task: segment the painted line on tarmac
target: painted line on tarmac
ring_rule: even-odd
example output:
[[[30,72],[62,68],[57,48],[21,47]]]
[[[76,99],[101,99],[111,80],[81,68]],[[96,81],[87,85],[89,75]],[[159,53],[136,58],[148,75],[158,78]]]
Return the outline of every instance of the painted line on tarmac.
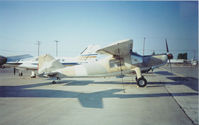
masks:
[[[192,123],[193,125],[197,125],[194,123],[194,119],[193,121],[192,119],[186,112],[178,102],[173,94],[169,91],[167,87],[165,85],[165,88],[167,91],[170,96],[171,94],[171,96],[180,108],[187,117]],[[175,72],[170,72],[169,70],[162,68],[160,68],[166,71],[168,71],[168,72],[180,77],[187,77],[183,75]]]
[[[173,94],[171,93],[170,92],[165,85],[165,88],[169,95],[171,95],[171,96],[179,107],[185,115],[192,123],[194,125],[195,125],[194,121],[192,119],[186,112],[183,108],[178,102]]]

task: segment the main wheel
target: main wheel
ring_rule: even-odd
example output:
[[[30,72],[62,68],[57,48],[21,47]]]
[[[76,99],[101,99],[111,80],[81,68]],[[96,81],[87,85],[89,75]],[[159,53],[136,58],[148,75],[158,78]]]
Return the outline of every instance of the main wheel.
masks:
[[[145,87],[147,85],[147,81],[144,77],[140,77],[142,78],[137,79],[137,85],[140,87]]]
[[[137,80],[137,75],[135,78],[135,79],[137,83],[138,78]],[[141,77],[144,78],[144,76]]]
[[[52,81],[52,84],[56,84],[56,81]]]

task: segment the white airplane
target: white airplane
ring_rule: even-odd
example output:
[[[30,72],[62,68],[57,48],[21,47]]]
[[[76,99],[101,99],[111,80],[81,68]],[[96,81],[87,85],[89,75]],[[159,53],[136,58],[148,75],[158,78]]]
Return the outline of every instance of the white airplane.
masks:
[[[129,39],[130,40],[126,40],[120,41],[105,47],[98,50],[97,49],[97,53],[110,55],[105,58],[94,62],[90,62],[85,64],[76,65],[71,67],[65,67],[58,61],[51,56],[49,55],[44,55],[39,57],[39,66],[38,70],[39,76],[46,76],[56,78],[58,81],[60,78],[69,77],[81,77],[108,76],[114,76],[126,74],[131,74],[136,73],[136,78],[137,84],[139,87],[143,87],[147,85],[147,81],[142,74],[142,73],[161,66],[167,63],[167,60],[170,60],[173,56],[169,52],[167,42],[166,43],[167,53],[163,54],[153,55],[142,56],[133,52],[132,51],[133,44],[133,40]],[[54,80],[52,83],[56,83]]]
[[[83,63],[87,63],[92,61],[96,61],[97,59],[97,55],[96,51],[100,48],[99,45],[90,45],[82,51],[80,56],[74,57],[56,57],[56,60],[63,64],[65,67],[70,66],[79,65]],[[15,68],[19,70],[21,71],[24,70],[31,70],[32,72],[31,76],[32,78],[36,77],[35,71],[38,69],[38,57],[32,57],[34,58],[23,59],[17,62],[21,65],[19,65]]]

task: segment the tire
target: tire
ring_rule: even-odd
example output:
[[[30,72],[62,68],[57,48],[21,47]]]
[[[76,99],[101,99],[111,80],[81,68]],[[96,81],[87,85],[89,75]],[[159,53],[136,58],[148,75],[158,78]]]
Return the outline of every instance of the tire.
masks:
[[[147,85],[147,81],[144,77],[140,77],[142,78],[137,79],[137,85],[140,87],[145,87]]]
[[[137,75],[135,78],[135,79],[137,83],[138,78],[137,80]],[[142,75],[141,78],[144,78]]]

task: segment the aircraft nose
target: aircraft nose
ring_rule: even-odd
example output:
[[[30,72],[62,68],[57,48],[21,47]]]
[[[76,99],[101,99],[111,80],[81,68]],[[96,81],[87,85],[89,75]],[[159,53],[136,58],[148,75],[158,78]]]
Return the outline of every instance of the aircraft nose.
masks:
[[[173,55],[170,53],[168,54],[167,55],[168,59],[173,59]]]
[[[0,65],[2,65],[6,63],[7,62],[7,58],[2,56],[0,56]]]
[[[161,59],[163,62],[167,62],[168,57],[166,56],[168,55],[163,55]]]

